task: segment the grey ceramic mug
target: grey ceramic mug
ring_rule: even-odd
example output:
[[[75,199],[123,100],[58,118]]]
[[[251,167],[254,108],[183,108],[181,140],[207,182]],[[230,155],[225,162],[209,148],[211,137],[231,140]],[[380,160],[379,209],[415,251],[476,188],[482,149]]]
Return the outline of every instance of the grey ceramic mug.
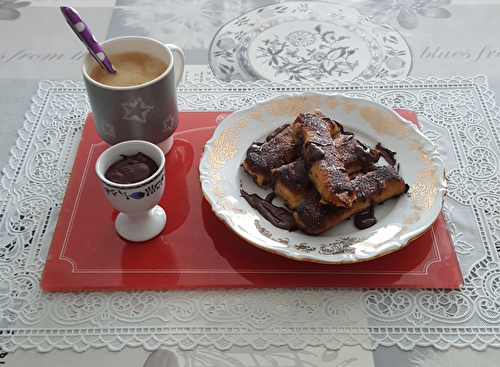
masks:
[[[158,77],[146,83],[134,86],[118,87],[106,85],[93,80],[90,76],[91,72],[98,64],[89,53],[82,62],[82,71],[97,131],[100,137],[106,142],[112,145],[127,140],[146,140],[159,146],[166,154],[172,146],[174,132],[178,126],[179,120],[176,89],[182,77],[184,69],[184,54],[180,48],[171,44],[164,44],[151,38],[130,36],[111,39],[101,44],[105,53],[109,56],[117,53],[133,51],[147,53],[165,62],[168,66],[164,73]]]

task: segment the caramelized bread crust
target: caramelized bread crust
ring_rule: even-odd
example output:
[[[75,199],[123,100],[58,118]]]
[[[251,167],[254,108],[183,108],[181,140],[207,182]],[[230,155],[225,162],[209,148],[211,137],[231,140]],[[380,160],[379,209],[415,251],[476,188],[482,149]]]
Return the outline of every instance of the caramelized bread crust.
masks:
[[[327,144],[330,142],[330,138],[338,134],[342,131],[342,127],[336,122],[322,114],[318,109],[312,113],[300,113],[296,118],[292,124],[292,136],[296,144],[300,145],[303,149],[309,141],[313,141],[319,144]]]
[[[314,195],[316,190],[308,178],[308,173],[303,159],[300,157],[295,161],[272,170],[272,177],[274,185],[274,192],[279,195],[285,200],[285,204],[288,208],[293,209],[302,202]]]
[[[403,194],[406,190],[406,186],[405,182],[392,166],[382,166],[377,169],[364,174],[360,173],[351,181],[357,192],[357,198],[350,208],[342,208],[327,204],[322,204],[318,196],[310,198],[300,204],[295,208],[294,219],[301,230],[306,233],[316,235],[324,232],[348,218],[367,209],[373,204],[379,204],[392,198]]]
[[[355,139],[353,135],[343,134],[339,134],[334,140],[334,148],[336,156],[341,160],[348,174],[351,175],[360,172],[367,172],[376,168],[374,164],[377,163],[381,155],[379,150],[371,148],[360,142],[359,140]]]
[[[265,142],[261,143],[254,143],[247,151],[246,157],[243,162],[243,166],[246,172],[251,175],[254,181],[259,187],[272,185],[271,171],[274,169],[291,162],[297,158],[298,154],[291,136],[291,124],[282,127],[267,137]]]
[[[313,183],[315,187],[320,194],[324,204],[329,203],[342,207],[349,208],[357,196],[350,182],[349,176],[345,167],[337,152],[332,134],[333,127],[330,120],[319,118],[317,114],[312,113],[306,114],[301,113],[295,120],[292,125],[292,137],[294,141],[300,148],[306,164],[310,166],[308,173],[309,178]]]

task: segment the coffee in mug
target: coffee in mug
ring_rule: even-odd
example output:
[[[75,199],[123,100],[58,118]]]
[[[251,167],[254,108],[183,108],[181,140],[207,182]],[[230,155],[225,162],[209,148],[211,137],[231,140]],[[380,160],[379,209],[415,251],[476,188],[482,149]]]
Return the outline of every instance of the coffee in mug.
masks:
[[[102,68],[100,65],[96,65],[90,73],[90,77],[97,82],[111,86],[124,87],[133,86],[143,84],[155,79],[164,73],[168,69],[168,64],[156,57],[147,53],[130,51],[132,52],[124,52],[108,56],[116,72],[115,74],[108,73],[106,69]]]

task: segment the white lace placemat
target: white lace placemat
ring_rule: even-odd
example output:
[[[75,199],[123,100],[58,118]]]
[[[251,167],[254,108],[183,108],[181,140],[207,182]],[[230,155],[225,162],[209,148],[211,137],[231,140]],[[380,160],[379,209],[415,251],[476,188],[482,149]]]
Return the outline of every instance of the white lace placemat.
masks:
[[[472,78],[455,77],[451,79],[429,78],[384,82],[337,84],[239,83],[223,84],[210,80],[187,80],[179,87],[179,105],[182,110],[236,110],[278,94],[306,90],[314,90],[330,93],[339,92],[376,101],[393,108],[407,108],[417,112],[422,130],[437,146],[446,164],[449,192],[446,199],[444,211],[466,284],[459,290],[345,289],[261,289],[239,290],[91,291],[50,293],[41,291],[39,284],[85,118],[90,111],[83,83],[42,81],[14,148],[9,165],[5,166],[0,191],[0,349],[12,352],[18,348],[35,348],[41,351],[70,348],[80,351],[93,347],[105,347],[117,351],[127,346],[140,346],[153,351],[163,345],[191,349],[201,345],[226,350],[234,346],[251,346],[256,349],[286,345],[294,349],[320,345],[335,349],[345,345],[360,345],[367,349],[395,345],[407,350],[415,346],[433,346],[439,349],[468,346],[481,350],[489,346],[500,347],[500,264],[499,260],[500,216],[500,139],[499,112],[484,76]]]

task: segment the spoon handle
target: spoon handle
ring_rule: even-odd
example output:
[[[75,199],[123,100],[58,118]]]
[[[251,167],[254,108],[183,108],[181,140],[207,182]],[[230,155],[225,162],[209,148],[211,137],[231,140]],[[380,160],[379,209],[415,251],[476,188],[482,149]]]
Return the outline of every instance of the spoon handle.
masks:
[[[78,37],[98,63],[110,73],[116,73],[110,61],[86,24],[76,10],[68,6],[61,6],[60,9],[67,22]]]

